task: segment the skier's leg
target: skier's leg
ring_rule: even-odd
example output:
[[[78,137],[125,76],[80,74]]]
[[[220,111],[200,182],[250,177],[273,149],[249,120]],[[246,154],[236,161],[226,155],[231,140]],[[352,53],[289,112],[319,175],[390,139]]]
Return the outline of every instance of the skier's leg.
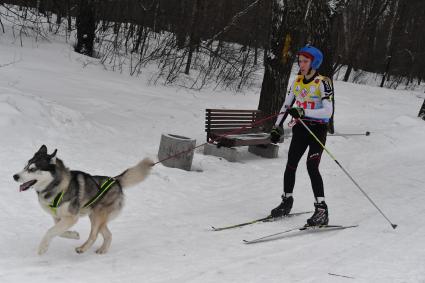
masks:
[[[288,153],[288,158],[284,175],[284,195],[292,194],[294,187],[295,183],[296,171],[300,160],[307,148],[309,139],[308,134],[302,127],[303,126],[298,124],[293,127],[293,134],[291,142]]]
[[[308,156],[307,159],[307,167],[308,171],[311,181],[313,191],[315,198],[315,211],[313,215],[307,220],[307,224],[311,226],[327,225],[329,221],[328,210],[327,205],[325,201],[324,194],[323,181],[319,170],[319,166],[322,153],[323,153],[323,149],[317,141],[313,139],[310,139]],[[315,125],[310,126],[313,132],[324,145],[326,141],[327,129],[325,125]]]
[[[324,189],[322,177],[319,170],[319,166],[321,158],[323,151],[323,149],[317,141],[310,137],[309,142],[309,150],[307,158],[307,167],[310,178],[314,196],[319,203],[324,200]],[[327,130],[325,125],[317,125],[310,126],[312,130],[324,145],[326,141]]]
[[[282,201],[278,206],[273,209],[270,214],[274,217],[278,217],[289,214],[291,211],[294,200],[292,196],[292,191],[294,190],[295,180],[295,174],[297,170],[298,164],[300,160],[307,148],[308,144],[308,132],[303,129],[302,126],[297,124],[292,129],[292,138],[288,153],[288,161],[286,165],[285,173],[283,179],[283,184],[284,192],[282,196]]]
[[[278,217],[289,214],[292,208],[293,204],[293,199],[292,194],[295,183],[295,179],[296,171],[298,164],[302,156],[306,150],[308,145],[308,132],[304,131],[301,125],[295,125],[293,128],[293,134],[288,154],[288,159],[284,175],[284,192],[281,203],[275,208],[271,212],[271,216]]]

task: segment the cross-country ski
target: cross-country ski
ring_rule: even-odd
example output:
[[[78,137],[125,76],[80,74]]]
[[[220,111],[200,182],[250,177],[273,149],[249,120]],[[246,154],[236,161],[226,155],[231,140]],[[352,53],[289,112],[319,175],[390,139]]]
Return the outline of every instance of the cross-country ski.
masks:
[[[327,225],[313,226],[303,225],[305,226],[293,228],[280,232],[275,233],[251,240],[244,240],[242,241],[246,244],[251,244],[280,239],[276,236],[279,236],[287,234],[291,232],[298,231],[304,231],[308,232],[312,231],[317,232],[330,231],[337,230],[341,230],[358,227],[358,225],[351,225],[347,226],[341,225]]]
[[[299,212],[291,213],[289,214],[276,217],[270,216],[272,215],[263,218],[257,219],[250,221],[237,224],[228,226],[220,227],[216,227],[212,226],[213,231],[219,231],[237,228],[250,225],[261,222],[272,222],[280,220],[291,217],[296,216],[312,213],[311,211],[308,211],[304,212]]]

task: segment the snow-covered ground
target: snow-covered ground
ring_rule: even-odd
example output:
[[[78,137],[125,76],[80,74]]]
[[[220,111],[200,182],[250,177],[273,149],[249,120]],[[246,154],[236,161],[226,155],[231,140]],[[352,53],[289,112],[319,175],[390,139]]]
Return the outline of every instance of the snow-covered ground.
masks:
[[[61,42],[15,44],[7,37],[0,37],[0,66],[16,60],[16,63],[0,68],[0,184],[2,191],[0,202],[0,282],[209,282],[425,282],[425,250],[423,216],[425,209],[425,122],[415,117],[424,98],[420,92],[390,90],[336,81],[336,131],[342,133],[372,132],[371,137],[329,137],[327,145],[337,158],[399,227],[394,231],[328,156],[324,156],[321,167],[332,224],[360,224],[356,229],[318,233],[310,233],[255,245],[244,245],[242,241],[303,224],[308,216],[293,217],[287,220],[220,232],[211,232],[210,225],[222,226],[265,216],[280,200],[283,173],[289,141],[282,144],[279,159],[262,159],[246,152],[242,162],[232,163],[196,152],[192,171],[188,172],[157,165],[149,179],[139,186],[126,191],[127,201],[123,213],[110,225],[113,236],[112,248],[108,254],[100,256],[94,253],[94,248],[81,256],[73,250],[85,240],[89,232],[89,219],[83,219],[74,227],[82,235],[82,240],[54,239],[47,254],[39,257],[36,252],[39,241],[53,221],[40,209],[34,191],[20,193],[12,177],[42,144],[46,144],[51,151],[57,147],[59,156],[68,167],[96,174],[114,175],[146,156],[156,157],[161,133],[173,133],[196,138],[200,144],[206,139],[203,131],[205,107],[217,107],[253,109],[257,107],[259,88],[243,94],[236,94],[206,90],[197,92],[169,87],[146,85],[146,79],[105,71],[101,65],[84,64],[88,59],[74,53],[71,46]],[[301,163],[297,176],[293,212],[313,209],[313,198],[305,165]],[[356,278],[335,277],[330,273]]]

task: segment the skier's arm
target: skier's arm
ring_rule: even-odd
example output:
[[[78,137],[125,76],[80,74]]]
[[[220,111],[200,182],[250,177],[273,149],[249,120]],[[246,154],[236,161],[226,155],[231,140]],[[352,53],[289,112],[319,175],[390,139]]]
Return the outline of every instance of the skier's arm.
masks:
[[[310,117],[308,118],[324,119],[328,119],[332,116],[333,110],[333,106],[332,102],[333,96],[333,90],[332,85],[329,79],[326,79],[321,81],[320,87],[320,91],[322,95],[322,106],[324,107],[317,109],[305,109],[305,116]]]
[[[285,114],[284,114],[288,108],[290,108],[295,98],[295,96],[292,90],[293,88],[293,83],[285,98],[285,101],[279,113],[281,113],[278,117],[275,124],[276,127],[279,127],[282,122],[283,119]]]
[[[323,108],[317,109],[304,109],[305,116],[309,118],[324,119],[329,119],[332,115],[333,111],[333,107],[332,102],[328,99],[322,101]]]

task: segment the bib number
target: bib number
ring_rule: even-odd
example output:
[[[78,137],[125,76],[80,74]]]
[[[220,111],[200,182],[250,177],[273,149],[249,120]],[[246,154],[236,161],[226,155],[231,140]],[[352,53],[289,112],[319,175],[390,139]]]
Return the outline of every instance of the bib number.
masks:
[[[307,101],[301,102],[297,100],[296,103],[298,108],[299,107],[300,107],[304,109],[315,109],[315,102],[311,101]],[[309,106],[311,107],[308,107]]]

